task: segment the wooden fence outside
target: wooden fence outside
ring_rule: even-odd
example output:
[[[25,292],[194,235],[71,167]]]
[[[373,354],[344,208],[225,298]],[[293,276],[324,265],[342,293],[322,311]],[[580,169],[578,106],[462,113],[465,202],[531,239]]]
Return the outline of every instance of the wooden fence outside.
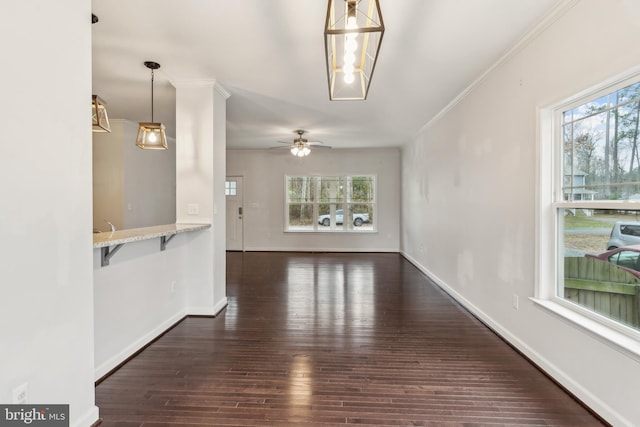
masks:
[[[640,278],[608,262],[592,258],[580,257],[565,257],[564,266],[564,298],[627,325],[640,329]]]

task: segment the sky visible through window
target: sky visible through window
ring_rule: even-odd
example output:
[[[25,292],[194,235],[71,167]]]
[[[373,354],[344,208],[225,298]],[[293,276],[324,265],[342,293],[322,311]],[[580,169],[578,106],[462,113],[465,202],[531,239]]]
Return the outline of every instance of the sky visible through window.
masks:
[[[568,193],[582,193],[586,190],[590,191],[590,198],[604,200],[620,200],[632,198],[640,198],[640,151],[638,145],[640,112],[640,81],[592,100],[562,113],[562,131],[564,147],[563,158],[565,199]]]

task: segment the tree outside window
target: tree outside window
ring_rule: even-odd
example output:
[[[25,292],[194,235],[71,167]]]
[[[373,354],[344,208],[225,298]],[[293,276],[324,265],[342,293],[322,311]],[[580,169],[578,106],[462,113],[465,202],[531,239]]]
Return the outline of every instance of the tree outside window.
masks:
[[[622,231],[620,239],[615,237],[616,229],[623,231],[625,226],[640,226],[640,211],[633,202],[640,202],[640,151],[638,145],[640,122],[640,78],[635,78],[571,103],[556,110],[556,152],[559,164],[555,170],[554,189],[551,199],[558,231],[556,243],[557,257],[556,267],[554,298],[593,315],[595,319],[605,319],[633,331],[640,331],[640,265],[637,261],[639,252],[626,251],[618,253],[604,254],[608,249],[634,243]]]
[[[376,230],[374,219],[376,207],[375,200],[375,175],[334,175],[332,176],[285,176],[285,182],[287,195],[285,212],[287,213],[285,231],[309,231],[332,232],[340,231],[371,232]]]

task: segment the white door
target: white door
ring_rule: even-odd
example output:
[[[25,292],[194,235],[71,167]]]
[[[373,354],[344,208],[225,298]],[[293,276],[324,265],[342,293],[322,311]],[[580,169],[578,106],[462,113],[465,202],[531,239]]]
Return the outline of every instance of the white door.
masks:
[[[232,251],[243,251],[243,216],[242,177],[227,177],[225,185],[226,203],[226,249]]]

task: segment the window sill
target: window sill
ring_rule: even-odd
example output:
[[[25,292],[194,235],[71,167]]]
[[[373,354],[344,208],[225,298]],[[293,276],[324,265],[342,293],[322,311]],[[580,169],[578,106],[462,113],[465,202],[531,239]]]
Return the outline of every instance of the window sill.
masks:
[[[379,232],[376,230],[305,230],[299,229],[301,230],[284,230],[284,233],[306,233],[327,234],[376,234]]]
[[[550,300],[546,300],[530,297],[531,301],[548,311],[577,326],[597,339],[607,345],[640,362],[640,341],[632,336],[616,330],[602,322],[596,320],[584,315],[573,309],[566,306]],[[636,331],[630,330],[630,334],[634,334],[640,336]]]

